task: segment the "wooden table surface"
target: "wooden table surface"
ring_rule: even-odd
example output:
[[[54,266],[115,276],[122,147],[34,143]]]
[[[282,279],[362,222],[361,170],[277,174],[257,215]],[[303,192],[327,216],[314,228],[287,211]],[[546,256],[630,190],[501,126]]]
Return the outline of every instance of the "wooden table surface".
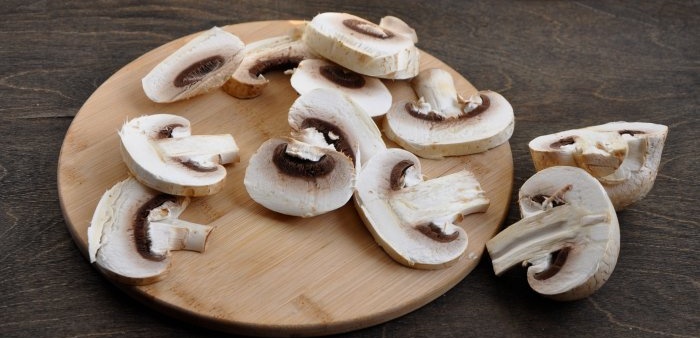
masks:
[[[139,304],[111,284],[82,257],[67,230],[58,199],[56,174],[59,151],[66,131],[83,102],[108,77],[135,58],[173,39],[214,26],[260,20],[309,19],[321,11],[345,11],[376,21],[385,15],[395,15],[409,22],[419,34],[419,47],[452,66],[479,88],[498,91],[510,101],[516,113],[516,128],[511,140],[515,170],[513,195],[506,226],[519,220],[515,197],[522,183],[535,172],[526,145],[534,137],[563,130],[621,120],[653,122],[668,125],[670,130],[656,183],[647,198],[618,214],[621,228],[621,250],[616,269],[607,284],[589,299],[560,304],[540,297],[529,289],[522,269],[518,268],[501,277],[494,277],[488,256],[457,286],[425,307],[383,324],[341,335],[348,337],[635,336],[700,337],[700,208],[697,182],[700,70],[700,5],[696,0],[626,4],[611,2],[495,1],[482,2],[446,1],[401,2],[397,1],[323,1],[305,2],[256,0],[228,2],[203,1],[63,2],[2,1],[0,9],[0,136],[0,237],[0,337],[212,337],[224,334],[170,318]]]

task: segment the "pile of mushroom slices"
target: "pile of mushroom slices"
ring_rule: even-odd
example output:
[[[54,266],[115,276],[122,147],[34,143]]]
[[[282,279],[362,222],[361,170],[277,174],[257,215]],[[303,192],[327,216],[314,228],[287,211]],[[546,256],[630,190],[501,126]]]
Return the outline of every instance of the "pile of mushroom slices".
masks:
[[[575,300],[589,296],[601,287],[611,275],[619,254],[619,227],[616,212],[645,197],[652,187],[656,176],[668,128],[659,124],[636,122],[613,122],[606,124],[541,136],[532,140],[529,145],[534,164],[538,172],[523,185],[519,194],[519,205],[523,219],[502,231],[486,244],[497,276],[518,263],[528,266],[527,278],[530,285],[536,292],[557,300]]]
[[[204,251],[211,226],[197,224],[178,219],[190,201],[190,197],[211,195],[221,190],[227,171],[222,165],[239,161],[238,148],[231,134],[211,135],[191,135],[190,122],[182,117],[166,114],[153,114],[129,120],[119,131],[122,157],[132,176],[116,184],[103,194],[96,208],[88,230],[89,259],[108,276],[122,283],[138,285],[153,283],[164,278],[170,264],[170,250]]]

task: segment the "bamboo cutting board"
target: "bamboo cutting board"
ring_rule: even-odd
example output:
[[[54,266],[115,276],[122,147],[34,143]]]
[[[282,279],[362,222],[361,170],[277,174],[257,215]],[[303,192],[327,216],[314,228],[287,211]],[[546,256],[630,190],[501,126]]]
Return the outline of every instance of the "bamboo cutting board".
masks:
[[[141,78],[159,62],[195,35],[170,42],[144,55],[121,69],[96,90],[74,118],[63,143],[58,166],[58,186],[61,205],[71,236],[87,257],[87,227],[99,198],[110,187],[127,176],[127,170],[121,159],[117,131],[127,119],[154,113],[170,113],[184,116],[192,122],[193,134],[232,133],[241,149],[241,162],[228,167],[228,177],[223,191],[213,196],[194,199],[181,219],[214,226],[205,253],[173,252],[171,269],[166,279],[154,284],[138,287],[118,285],[124,291],[146,304],[175,317],[215,329],[253,335],[317,335],[344,332],[377,324],[401,316],[430,302],[464,279],[477,264],[484,250],[485,242],[496,233],[507,212],[512,186],[513,167],[510,147],[507,143],[485,153],[436,161],[422,160],[425,175],[430,179],[468,167],[477,177],[491,202],[487,213],[468,216],[460,224],[470,236],[466,255],[452,267],[433,271],[415,270],[396,263],[376,244],[350,203],[336,211],[309,219],[280,215],[263,208],[249,198],[243,185],[243,177],[248,160],[262,142],[272,137],[290,134],[286,112],[298,96],[290,86],[287,75],[277,73],[266,75],[272,81],[259,98],[238,101],[219,90],[178,103],[158,104],[148,100],[141,87]],[[297,21],[267,21],[240,24],[224,27],[247,43],[286,33]],[[453,72],[459,93],[468,94],[477,91],[470,83],[443,63],[426,53],[422,53],[421,68],[440,67]],[[404,81],[385,81],[396,100],[414,97],[411,87]]]

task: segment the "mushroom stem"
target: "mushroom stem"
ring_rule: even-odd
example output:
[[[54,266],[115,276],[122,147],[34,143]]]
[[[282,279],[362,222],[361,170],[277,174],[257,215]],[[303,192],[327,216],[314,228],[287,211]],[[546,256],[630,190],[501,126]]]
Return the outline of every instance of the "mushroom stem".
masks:
[[[200,252],[204,251],[207,239],[213,227],[190,222],[178,219],[166,219],[153,222],[149,224],[148,234],[151,241],[151,252],[157,255],[162,255],[171,250],[184,250]]]
[[[572,246],[581,241],[592,240],[587,238],[581,238],[584,233],[595,234],[596,232],[585,232],[581,230],[586,227],[600,226],[603,234],[608,233],[607,222],[608,217],[604,214],[593,215],[585,209],[566,204],[559,206],[526,218],[510,226],[491,239],[486,245],[491,258],[495,274],[500,275],[511,267],[526,261],[534,261],[541,262],[542,258],[563,248]]]
[[[418,97],[421,104],[425,104],[429,111],[445,119],[452,118],[457,118],[464,113],[463,106],[460,102],[452,77],[447,71],[437,68],[433,68],[421,72],[413,79],[411,83]]]
[[[166,138],[155,140],[154,142],[160,154],[166,158],[195,159],[200,161],[206,160],[222,164],[227,164],[239,161],[239,149],[232,135],[228,134],[221,134],[219,135],[196,135],[174,138]]]

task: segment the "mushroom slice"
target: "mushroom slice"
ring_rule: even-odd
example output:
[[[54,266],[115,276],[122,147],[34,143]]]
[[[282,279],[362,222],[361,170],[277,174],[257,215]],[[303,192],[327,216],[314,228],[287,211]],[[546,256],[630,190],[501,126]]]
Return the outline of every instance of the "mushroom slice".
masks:
[[[275,138],[264,142],[252,156],[246,169],[244,184],[247,191],[253,200],[271,210],[288,215],[306,217],[311,217],[337,209],[347,203],[351,196],[354,183],[354,167],[352,161],[345,155],[332,149],[323,148],[290,139]]]
[[[355,205],[361,217],[377,243],[396,261],[407,266],[422,269],[436,269],[449,266],[458,260],[465,252],[468,242],[466,231],[453,223],[462,220],[465,215],[478,212],[486,212],[489,202],[475,177],[466,170],[431,180],[423,181],[420,161],[416,156],[402,149],[392,148],[376,154],[366,165],[358,176],[355,194]]]
[[[494,91],[481,91],[465,99],[457,94],[452,77],[447,71],[435,68],[425,70],[412,80],[412,85],[419,98],[418,102],[400,101],[394,104],[387,114],[384,129],[387,137],[418,156],[437,159],[447,156],[461,156],[485,151],[508,141],[514,130],[514,115],[512,107],[504,97]]]
[[[600,183],[584,170],[576,167],[559,166],[545,169],[537,173],[524,183],[519,193],[519,202],[523,219],[507,228],[486,243],[487,249],[491,257],[494,270],[497,275],[518,264],[528,265],[527,278],[531,287],[540,294],[559,300],[574,300],[589,296],[601,287],[611,275],[616,263],[619,251],[619,229],[617,217],[613,206]]]
[[[183,221],[178,218],[189,202],[187,197],[167,195],[144,186],[130,176],[125,180],[118,183],[104,193],[97,206],[88,230],[88,240],[90,261],[98,266],[107,276],[123,283],[138,285],[150,284],[163,279],[170,265],[170,250],[188,250],[200,252],[204,251],[207,238],[213,227]]]
[[[318,57],[300,38],[299,34],[288,34],[258,41],[247,45],[240,57],[239,65],[233,74],[223,86],[224,91],[237,98],[244,99],[258,97],[269,82],[263,75],[269,71],[293,69],[304,59]]]
[[[541,136],[532,140],[529,145],[535,168],[538,170],[557,165],[578,166],[586,170],[599,180],[606,190],[616,210],[621,210],[646,196],[653,186],[657,174],[663,148],[668,131],[666,126],[658,124],[638,122],[613,122],[606,124]]]
[[[125,124],[120,131],[122,157],[129,170],[142,184],[165,193],[174,195],[197,196],[211,195],[221,190],[227,171],[222,165],[239,161],[238,148],[232,135],[228,134],[191,136],[190,121],[180,116],[165,114],[154,114],[133,119]]]
[[[576,129],[538,137],[532,140],[529,144],[530,151],[537,170],[556,165],[577,166],[585,170],[595,177],[601,177],[614,173],[620,166],[628,152],[628,144],[619,133],[599,132],[583,129]]]
[[[346,13],[327,12],[316,15],[307,25],[303,37],[308,46],[324,57],[344,67],[361,74],[371,76],[390,79],[405,79],[414,77],[419,71],[419,52],[415,45],[417,38],[414,30],[404,22],[395,17],[386,17],[377,25],[362,18]]]
[[[341,66],[325,60],[319,59],[308,59],[299,63],[291,78],[291,85],[298,93],[302,95],[318,88],[330,88],[338,90],[353,100],[360,106],[372,117],[377,117],[385,114],[391,106],[392,102],[392,97],[391,93],[385,85],[379,79],[362,75]]]
[[[169,56],[148,73],[142,80],[144,92],[152,101],[161,103],[172,102],[192,97],[221,86],[236,67],[234,60],[235,56],[244,48],[244,43],[236,36],[217,27],[213,27],[190,41]]]
[[[387,148],[381,137],[381,133],[374,122],[364,110],[354,101],[336,90],[325,88],[318,88],[300,96],[290,108],[288,118],[290,126],[294,129],[296,134],[311,128],[323,134],[326,143],[334,146],[336,150],[345,154],[353,160],[357,165],[366,163],[374,154]]]

